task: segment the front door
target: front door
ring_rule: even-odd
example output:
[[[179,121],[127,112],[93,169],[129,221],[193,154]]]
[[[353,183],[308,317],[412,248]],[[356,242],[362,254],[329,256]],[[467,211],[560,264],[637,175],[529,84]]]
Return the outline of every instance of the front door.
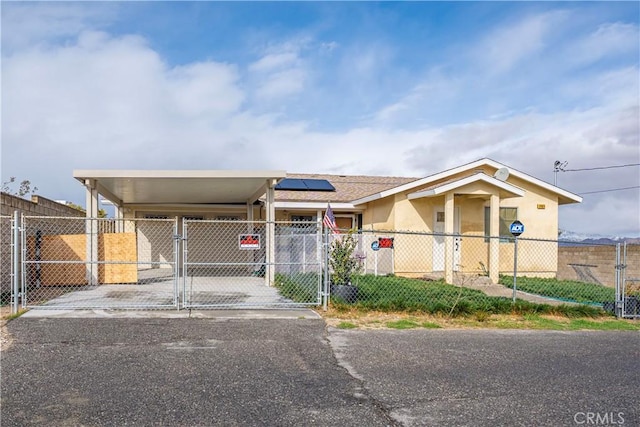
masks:
[[[433,271],[444,271],[445,257],[445,238],[444,234],[445,228],[445,212],[443,207],[437,207],[434,212],[434,222],[433,231],[435,235],[433,241]],[[460,207],[454,207],[454,234],[456,235],[454,238],[454,253],[453,270],[457,271],[459,266],[461,249],[460,224]]]

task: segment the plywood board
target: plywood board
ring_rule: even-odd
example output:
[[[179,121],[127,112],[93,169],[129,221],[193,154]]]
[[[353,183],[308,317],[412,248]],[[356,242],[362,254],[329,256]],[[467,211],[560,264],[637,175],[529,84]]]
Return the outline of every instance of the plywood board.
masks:
[[[136,233],[105,233],[99,235],[98,243],[99,249],[99,260],[109,262],[131,262],[134,264],[99,264],[99,282],[103,284],[114,284],[137,283],[137,256]]]
[[[53,261],[56,263],[51,263],[31,264],[29,271],[31,281],[36,281],[37,271],[38,264],[40,268],[40,282],[42,286],[77,285],[87,285],[86,274],[85,254],[86,252],[86,236],[83,234],[75,234],[73,235],[45,235],[41,237],[40,248],[40,260],[45,261]],[[27,241],[30,260],[36,260],[36,237],[30,236]]]
[[[40,285],[45,286],[68,286],[87,285],[87,267],[85,263],[86,245],[86,234],[75,234],[73,235],[45,235],[40,238],[40,259],[43,263],[31,263],[29,269],[29,279],[31,283],[36,283],[39,268]],[[135,233],[107,233],[98,235],[98,261],[130,262],[134,264],[98,264],[99,284],[137,283],[137,249]],[[36,261],[36,240],[35,236],[29,236],[27,241],[29,261]],[[46,263],[51,260],[56,263]]]

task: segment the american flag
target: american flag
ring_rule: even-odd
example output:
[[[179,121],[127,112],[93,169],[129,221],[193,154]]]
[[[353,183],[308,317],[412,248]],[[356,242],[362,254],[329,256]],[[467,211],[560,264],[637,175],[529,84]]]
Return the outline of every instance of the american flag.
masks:
[[[337,227],[335,217],[332,210],[330,206],[330,204],[329,203],[323,219],[323,225],[331,230],[331,232],[335,234],[339,234],[339,231]]]

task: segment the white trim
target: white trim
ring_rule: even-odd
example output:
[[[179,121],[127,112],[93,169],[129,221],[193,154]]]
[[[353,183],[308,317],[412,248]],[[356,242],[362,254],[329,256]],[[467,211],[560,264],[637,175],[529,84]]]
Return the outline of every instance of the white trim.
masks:
[[[474,182],[481,181],[497,187],[509,192],[517,196],[522,197],[525,195],[525,191],[508,183],[498,180],[483,173],[479,173],[466,177],[456,181],[447,183],[429,190],[425,190],[409,194],[407,199],[411,200],[419,198],[436,196]]]
[[[560,195],[573,202],[582,203],[582,197],[564,190],[500,163],[491,159],[485,158],[479,160],[447,170],[412,182],[359,199],[353,201],[352,205],[359,205],[384,198],[395,194],[429,184],[436,181],[443,179],[464,171],[487,165],[499,169],[505,167],[509,169],[510,174],[516,177],[537,185],[552,192]]]
[[[273,179],[281,179],[286,178],[286,171],[282,170],[73,170],[73,177],[77,179],[82,179],[89,178],[93,179],[106,178],[209,178],[250,178]]]
[[[558,187],[538,179],[532,176],[525,173],[512,168],[490,159],[484,159],[485,163],[496,168],[507,167],[511,175],[530,182],[535,184],[547,190],[557,194],[561,195],[570,200],[577,203],[581,203],[583,199],[582,197],[576,194],[569,192]]]
[[[276,209],[289,209],[291,210],[296,209],[305,210],[303,209],[325,210],[327,206],[328,202],[303,202],[281,201],[275,201],[274,204]],[[356,209],[353,203],[339,203],[331,202],[331,207],[333,211],[340,210],[354,210],[361,211],[361,209]]]
[[[141,210],[148,209],[152,210],[165,209],[197,210],[210,211],[220,209],[241,210],[246,212],[246,204],[205,204],[173,203],[160,203],[156,204],[152,203],[144,204],[146,203],[134,203],[132,204],[124,204],[123,207],[132,209]]]

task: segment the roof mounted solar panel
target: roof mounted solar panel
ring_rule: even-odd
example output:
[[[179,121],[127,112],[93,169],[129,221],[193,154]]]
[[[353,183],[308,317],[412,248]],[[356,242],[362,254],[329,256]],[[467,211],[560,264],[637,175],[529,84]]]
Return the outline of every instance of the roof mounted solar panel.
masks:
[[[326,180],[322,179],[311,179],[289,178],[285,178],[276,185],[274,189],[279,190],[302,191],[335,191],[335,187]]]
[[[311,191],[335,191],[335,187],[328,181],[324,179],[302,179],[307,188]]]

